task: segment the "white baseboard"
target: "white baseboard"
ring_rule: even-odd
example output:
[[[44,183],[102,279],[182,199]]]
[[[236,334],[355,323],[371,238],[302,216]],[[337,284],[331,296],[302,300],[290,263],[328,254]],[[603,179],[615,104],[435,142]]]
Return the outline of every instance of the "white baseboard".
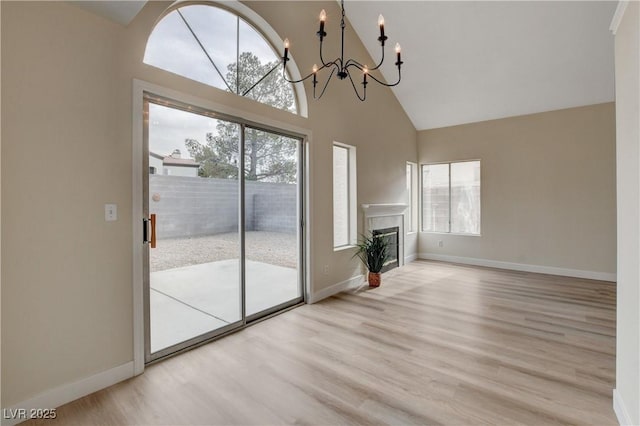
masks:
[[[616,273],[611,273],[563,268],[535,265],[514,263],[484,259],[444,255],[429,253],[420,253],[417,257],[421,259],[441,261],[496,268],[520,271],[554,275],[581,278],[605,281],[616,282]]]
[[[62,385],[44,392],[11,407],[3,408],[2,411],[1,424],[4,426],[12,426],[28,419],[29,414],[31,410],[44,409],[53,409],[127,379],[133,377],[134,373],[134,363],[132,361],[127,363],[68,384]],[[25,413],[26,417],[21,414]]]
[[[308,303],[311,304],[319,302],[319,301],[331,296],[344,291],[354,289],[359,287],[363,284],[364,280],[364,275],[360,274],[349,279],[332,285],[313,294],[310,296]]]
[[[405,256],[404,263],[405,264],[407,264],[417,259],[418,259],[418,255],[419,254],[415,253],[407,256]]]
[[[633,424],[620,394],[617,389],[613,389],[613,408],[616,415],[618,421],[621,426],[629,426]]]

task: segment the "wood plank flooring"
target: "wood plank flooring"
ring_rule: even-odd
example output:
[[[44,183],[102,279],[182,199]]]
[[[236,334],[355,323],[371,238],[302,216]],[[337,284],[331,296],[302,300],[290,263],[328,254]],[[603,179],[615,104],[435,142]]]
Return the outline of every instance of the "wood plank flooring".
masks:
[[[145,374],[58,408],[58,418],[29,424],[63,425],[258,424],[404,424],[457,425],[571,424],[616,425],[611,396],[614,385],[615,347],[615,284],[611,283],[426,261],[417,261],[385,274],[380,288],[335,296],[314,305],[305,305],[217,341],[147,368]]]

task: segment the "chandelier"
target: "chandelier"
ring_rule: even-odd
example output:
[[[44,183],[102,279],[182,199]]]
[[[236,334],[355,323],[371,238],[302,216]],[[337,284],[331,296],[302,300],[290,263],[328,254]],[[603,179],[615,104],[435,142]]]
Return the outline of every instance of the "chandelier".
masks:
[[[370,68],[353,59],[345,60],[344,51],[345,15],[344,4],[344,0],[341,0],[341,53],[339,57],[332,61],[326,63],[323,57],[323,42],[328,33],[324,32],[326,17],[326,11],[322,10],[319,17],[320,21],[319,31],[316,33],[319,38],[319,57],[321,66],[314,64],[311,73],[304,77],[298,80],[291,80],[287,77],[286,66],[289,59],[289,50],[290,44],[288,39],[284,39],[283,72],[283,78],[290,83],[299,83],[313,77],[313,93],[314,99],[320,99],[325,92],[334,74],[341,80],[349,79],[358,99],[363,102],[366,98],[366,91],[369,78],[383,86],[390,87],[398,85],[401,79],[401,46],[396,42],[395,50],[397,59],[395,64],[398,70],[398,78],[396,82],[391,84],[387,84],[369,73],[369,72],[379,69],[384,61],[385,47],[385,41],[389,38],[385,36],[384,27],[384,17],[380,15],[378,21],[380,32],[378,39],[382,48],[382,53],[380,61],[375,67]],[[318,84],[318,73],[322,70],[330,67],[331,71],[326,81],[323,85],[319,95],[316,96],[316,88]],[[356,69],[358,74],[362,79],[362,89],[360,92],[352,76]]]

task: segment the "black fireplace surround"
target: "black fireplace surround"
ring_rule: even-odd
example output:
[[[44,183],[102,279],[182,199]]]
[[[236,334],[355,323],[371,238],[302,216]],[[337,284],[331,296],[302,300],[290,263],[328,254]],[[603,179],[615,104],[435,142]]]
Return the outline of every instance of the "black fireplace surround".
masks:
[[[373,237],[380,238],[385,238],[387,242],[387,250],[388,258],[381,271],[383,273],[400,266],[399,265],[399,227],[389,227],[391,228],[377,229],[372,231]]]

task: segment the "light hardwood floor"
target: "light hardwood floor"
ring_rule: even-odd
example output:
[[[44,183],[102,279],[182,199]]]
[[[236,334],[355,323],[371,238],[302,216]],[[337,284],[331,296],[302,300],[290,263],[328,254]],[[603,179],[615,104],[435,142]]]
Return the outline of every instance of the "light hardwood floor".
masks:
[[[615,356],[615,287],[612,283],[422,261],[418,261],[385,274],[380,288],[332,297],[317,304],[303,306],[212,343],[147,368],[145,374],[59,408],[57,421],[41,421],[41,425],[154,424],[423,424],[472,425],[617,424],[612,408]]]

